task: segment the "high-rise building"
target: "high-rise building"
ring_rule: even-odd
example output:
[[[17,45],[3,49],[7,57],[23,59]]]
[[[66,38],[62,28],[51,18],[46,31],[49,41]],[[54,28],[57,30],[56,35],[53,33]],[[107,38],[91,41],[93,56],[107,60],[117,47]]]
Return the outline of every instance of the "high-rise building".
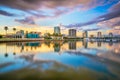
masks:
[[[83,34],[83,38],[88,38],[88,31],[84,31]]]
[[[60,34],[61,32],[60,33],[60,28],[61,27],[58,26],[54,27],[54,34]]]
[[[100,32],[98,32],[97,35],[98,38],[101,38],[102,37],[102,33]]]
[[[76,30],[74,29],[69,29],[69,36],[72,37],[76,37]]]

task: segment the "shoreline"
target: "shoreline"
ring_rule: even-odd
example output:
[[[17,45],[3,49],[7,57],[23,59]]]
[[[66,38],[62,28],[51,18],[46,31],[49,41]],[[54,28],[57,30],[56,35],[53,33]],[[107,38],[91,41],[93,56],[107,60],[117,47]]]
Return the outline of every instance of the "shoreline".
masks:
[[[56,40],[52,39],[54,40],[44,39],[39,38],[35,39],[26,39],[28,38],[20,39],[8,38],[4,38],[2,39],[1,37],[0,42],[0,43],[9,42],[27,42],[40,41],[83,41],[85,40],[83,39],[66,39],[60,40]],[[106,41],[100,40],[91,41],[93,40],[89,41],[86,41],[85,39],[86,42],[120,42],[119,40],[113,41],[109,41],[111,40],[107,41],[106,39]]]
[[[43,41],[43,39],[13,39],[9,38],[11,39],[0,39],[0,43],[7,42],[23,42],[36,41]]]
[[[39,39],[10,39],[6,38],[8,39],[0,39],[0,43],[9,42],[28,42],[41,41],[66,41],[64,40],[51,40]]]

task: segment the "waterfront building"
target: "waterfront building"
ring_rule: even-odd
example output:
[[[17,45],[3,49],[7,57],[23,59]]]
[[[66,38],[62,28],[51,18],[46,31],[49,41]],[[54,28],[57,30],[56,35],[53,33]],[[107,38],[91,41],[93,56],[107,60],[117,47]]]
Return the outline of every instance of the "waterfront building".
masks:
[[[58,26],[54,27],[54,34],[58,34],[57,35],[61,34],[60,28],[61,27]]]
[[[40,33],[38,32],[29,32],[31,33],[26,33],[26,38],[40,38]]]
[[[16,34],[13,35],[14,38],[24,38],[24,30],[19,30],[21,31],[17,31]]]
[[[69,29],[69,37],[76,37],[76,29]]]
[[[84,31],[83,34],[83,38],[88,38],[88,31]]]
[[[102,37],[102,33],[100,32],[98,32],[97,35],[98,38],[101,38]]]

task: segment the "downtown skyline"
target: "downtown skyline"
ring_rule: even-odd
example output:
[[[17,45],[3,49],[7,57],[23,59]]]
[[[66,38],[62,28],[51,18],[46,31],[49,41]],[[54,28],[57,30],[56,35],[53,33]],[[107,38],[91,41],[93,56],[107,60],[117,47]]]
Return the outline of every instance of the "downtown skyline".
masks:
[[[20,30],[21,29],[31,31],[37,31],[35,30],[45,33],[47,29],[47,31],[53,33],[53,27],[57,26],[59,23],[63,23],[61,24],[65,26],[63,27],[62,28],[62,33],[69,33],[66,31],[70,28],[74,28],[78,30],[78,31],[82,31],[86,30],[91,32],[91,34],[95,34],[96,32],[94,31],[101,31],[105,33],[103,34],[109,34],[107,33],[112,32],[115,34],[120,34],[119,29],[120,31],[120,8],[119,10],[120,5],[120,1],[118,0],[100,0],[102,1],[96,0],[60,0],[62,1],[54,0],[15,0],[14,2],[11,0],[1,0],[0,3],[0,30],[1,28],[0,34],[4,34],[5,33],[4,28],[4,26],[9,26],[7,27],[12,28],[14,27]],[[8,31],[11,33],[12,31],[13,30]]]

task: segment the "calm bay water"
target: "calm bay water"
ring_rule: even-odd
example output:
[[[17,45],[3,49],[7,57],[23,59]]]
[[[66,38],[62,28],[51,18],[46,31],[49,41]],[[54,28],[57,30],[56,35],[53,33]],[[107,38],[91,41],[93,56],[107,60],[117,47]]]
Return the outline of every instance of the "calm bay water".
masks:
[[[115,43],[109,42],[111,43],[97,42],[87,42],[77,41],[79,42],[73,41],[66,41],[68,42],[60,41],[47,41],[45,42],[26,42],[6,43],[0,43],[0,80],[52,80],[50,79],[57,80],[120,80],[120,43]]]

